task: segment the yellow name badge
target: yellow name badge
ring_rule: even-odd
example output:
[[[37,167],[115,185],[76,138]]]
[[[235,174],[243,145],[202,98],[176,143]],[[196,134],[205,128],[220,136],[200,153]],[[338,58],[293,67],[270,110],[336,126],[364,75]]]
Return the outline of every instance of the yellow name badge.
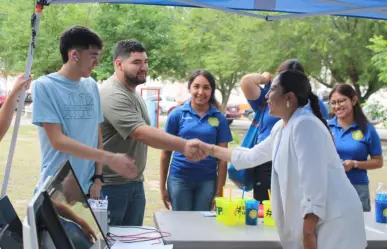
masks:
[[[215,117],[210,117],[208,120],[208,122],[211,126],[216,127],[220,126],[219,125],[219,120]]]
[[[362,139],[363,139],[364,135],[361,130],[357,130],[357,131],[352,132],[352,137],[353,139],[358,141]]]

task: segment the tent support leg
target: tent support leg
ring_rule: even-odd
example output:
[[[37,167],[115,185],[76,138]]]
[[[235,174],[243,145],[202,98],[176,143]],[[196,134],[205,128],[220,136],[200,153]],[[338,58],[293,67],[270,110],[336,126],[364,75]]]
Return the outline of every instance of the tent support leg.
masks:
[[[19,96],[19,100],[17,108],[17,112],[10,146],[7,163],[2,186],[1,197],[5,196],[7,192],[8,183],[10,175],[16,143],[23,108],[24,108],[24,102],[27,90],[23,89]],[[42,10],[44,5],[38,3],[36,6],[35,13],[31,17],[31,37],[24,74],[24,78],[27,79],[31,73],[32,64],[36,41],[37,36],[41,17]]]

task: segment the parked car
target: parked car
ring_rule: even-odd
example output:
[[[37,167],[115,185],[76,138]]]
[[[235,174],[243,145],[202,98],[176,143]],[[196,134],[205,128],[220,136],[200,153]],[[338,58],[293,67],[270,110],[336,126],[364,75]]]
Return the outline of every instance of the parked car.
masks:
[[[178,103],[174,97],[164,95],[160,95],[159,104],[161,113],[169,113],[170,111],[171,110],[178,105]],[[157,101],[158,97],[159,96],[155,95],[153,96],[148,97],[144,100],[149,101]]]
[[[226,108],[226,117],[229,125],[236,119],[240,119],[242,115],[241,116],[240,109],[239,105],[233,104],[228,104]]]

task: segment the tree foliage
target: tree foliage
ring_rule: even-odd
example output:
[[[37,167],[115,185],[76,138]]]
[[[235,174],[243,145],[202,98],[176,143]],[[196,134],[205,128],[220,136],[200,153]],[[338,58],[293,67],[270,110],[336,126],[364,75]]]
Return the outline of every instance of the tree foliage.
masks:
[[[95,4],[84,4],[52,5],[44,9],[37,41],[33,67],[33,73],[38,76],[47,71],[57,71],[62,64],[58,49],[59,36],[64,29],[76,24],[87,26],[96,31],[104,41],[104,48],[100,61],[100,65],[92,75],[98,80],[103,80],[113,73],[112,55],[116,42],[123,39],[137,39],[146,46],[150,64],[150,76],[154,78],[183,80],[195,69],[206,69],[214,74],[217,80],[217,88],[221,91],[223,107],[227,102],[231,92],[243,74],[250,72],[274,71],[284,59],[297,58],[304,64],[308,75],[325,86],[330,87],[337,83],[350,83],[355,87],[362,102],[379,89],[386,87],[387,81],[387,42],[384,38],[387,32],[385,22],[381,21],[339,17],[315,17],[311,18],[268,22],[248,17],[212,10],[154,6]],[[24,71],[26,57],[31,34],[30,19],[34,9],[34,0],[0,0],[1,6],[5,6],[4,14],[0,14],[0,70],[5,71]]]

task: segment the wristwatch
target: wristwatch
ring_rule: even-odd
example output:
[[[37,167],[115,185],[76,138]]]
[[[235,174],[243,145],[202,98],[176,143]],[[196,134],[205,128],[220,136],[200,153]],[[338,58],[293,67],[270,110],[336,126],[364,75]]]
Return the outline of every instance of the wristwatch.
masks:
[[[101,174],[97,174],[93,176],[93,181],[95,181],[95,179],[100,179],[101,182],[104,183],[104,176]]]
[[[354,160],[353,159],[354,164],[354,168],[358,168],[358,161]]]

